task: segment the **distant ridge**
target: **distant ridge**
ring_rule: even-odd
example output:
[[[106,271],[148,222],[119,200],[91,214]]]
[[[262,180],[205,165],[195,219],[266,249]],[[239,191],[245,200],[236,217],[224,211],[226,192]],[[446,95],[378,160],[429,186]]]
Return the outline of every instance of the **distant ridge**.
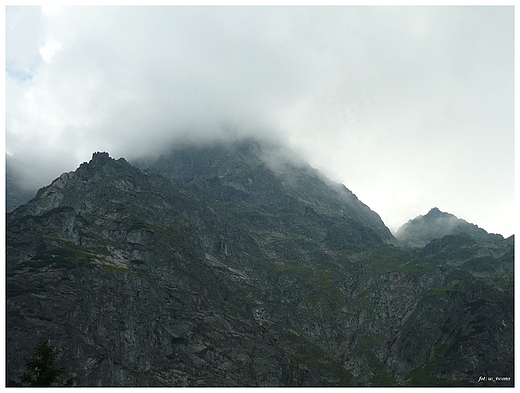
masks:
[[[470,235],[476,240],[486,242],[493,242],[499,240],[503,240],[503,236],[498,234],[491,234],[476,225],[459,218],[450,213],[443,212],[434,206],[426,215],[420,215],[401,226],[396,233],[396,238],[401,241],[416,245],[424,245],[435,239],[439,239],[447,235],[466,234]]]

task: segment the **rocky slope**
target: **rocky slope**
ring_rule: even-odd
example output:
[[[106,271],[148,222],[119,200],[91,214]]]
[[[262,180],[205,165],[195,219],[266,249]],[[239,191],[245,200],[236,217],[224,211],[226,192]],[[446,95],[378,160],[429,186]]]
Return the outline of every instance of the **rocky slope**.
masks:
[[[105,153],[94,154],[92,160],[40,190],[34,199],[7,216],[7,378],[17,379],[23,369],[23,361],[44,336],[60,351],[59,361],[80,386],[307,386],[479,385],[479,376],[510,377],[509,381],[483,382],[500,386],[513,384],[513,238],[485,243],[464,234],[448,236],[421,247],[400,247],[379,218],[343,186],[334,184],[306,165],[285,159],[281,151],[252,141],[243,141],[232,146],[178,147],[154,162],[139,163],[140,170],[123,159],[114,160]]]

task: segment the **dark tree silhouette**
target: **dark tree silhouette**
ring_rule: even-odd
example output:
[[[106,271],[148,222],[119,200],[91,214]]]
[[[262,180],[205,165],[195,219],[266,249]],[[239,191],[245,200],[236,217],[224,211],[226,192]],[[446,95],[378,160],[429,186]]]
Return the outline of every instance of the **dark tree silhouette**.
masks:
[[[39,387],[50,386],[57,381],[60,376],[64,373],[64,369],[56,367],[55,362],[57,354],[54,348],[50,346],[48,339],[43,339],[38,345],[35,350],[34,357],[25,361],[25,370],[20,378],[20,383],[9,379],[8,384],[10,386],[24,386]],[[74,381],[71,377],[65,384],[65,386],[72,386]]]

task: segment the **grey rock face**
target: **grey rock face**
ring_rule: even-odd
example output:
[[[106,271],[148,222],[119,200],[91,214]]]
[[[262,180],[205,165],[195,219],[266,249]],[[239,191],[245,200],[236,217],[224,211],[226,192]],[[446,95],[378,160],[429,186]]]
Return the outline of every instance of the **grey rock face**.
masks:
[[[48,337],[60,353],[59,361],[80,386],[308,386],[479,385],[478,377],[484,373],[513,377],[513,239],[487,243],[460,235],[443,238],[420,248],[399,248],[378,217],[346,188],[331,183],[305,165],[288,160],[251,141],[233,147],[183,148],[138,169],[122,159],[115,160],[100,152],[73,172],[66,173],[38,192],[36,198],[7,216],[7,377],[15,380],[23,370],[23,362],[41,338]]]

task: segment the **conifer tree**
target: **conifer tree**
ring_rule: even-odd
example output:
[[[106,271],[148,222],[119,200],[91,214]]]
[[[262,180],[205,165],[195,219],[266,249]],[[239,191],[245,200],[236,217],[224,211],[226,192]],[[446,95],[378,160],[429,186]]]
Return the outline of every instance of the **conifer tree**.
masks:
[[[54,348],[49,343],[49,339],[43,339],[38,345],[35,350],[34,357],[25,361],[25,372],[21,375],[19,383],[12,380],[8,381],[8,385],[13,386],[22,386],[39,387],[50,386],[58,380],[58,377],[64,373],[64,369],[56,367],[55,362],[57,354]],[[72,386],[73,382],[73,379],[68,379],[64,386]]]

